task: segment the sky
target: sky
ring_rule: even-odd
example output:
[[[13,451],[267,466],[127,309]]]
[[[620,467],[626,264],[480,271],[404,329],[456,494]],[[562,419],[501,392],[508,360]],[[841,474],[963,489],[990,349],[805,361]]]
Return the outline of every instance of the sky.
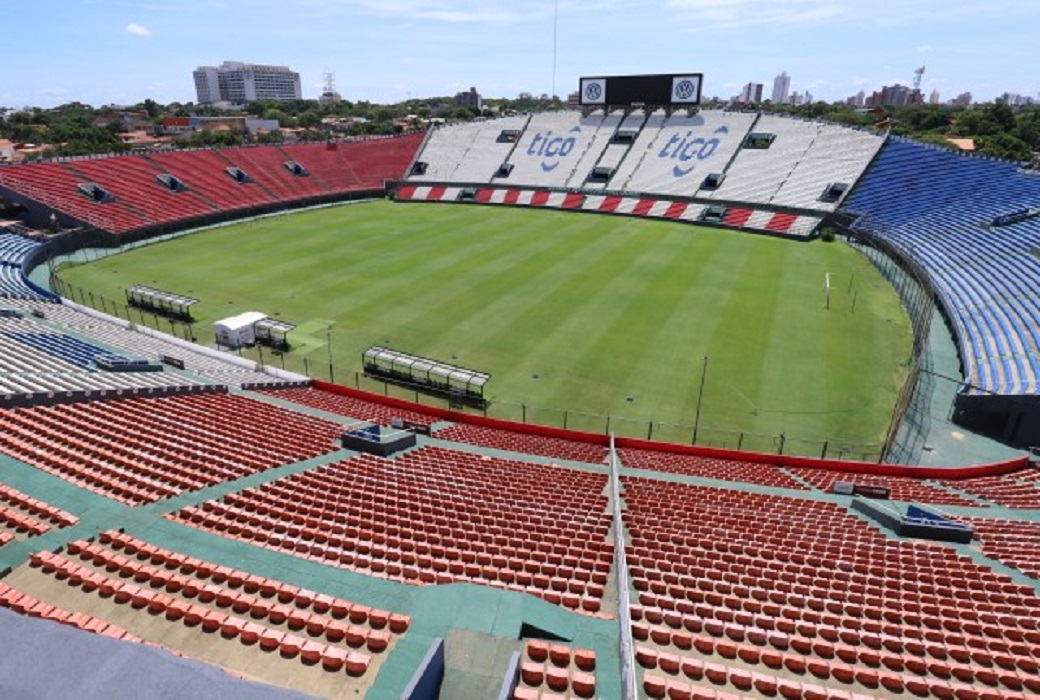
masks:
[[[300,73],[305,99],[320,96],[326,72],[334,73],[336,89],[348,100],[393,103],[415,97],[450,95],[474,85],[484,97],[515,97],[522,92],[567,94],[577,90],[579,76],[702,72],[704,97],[730,98],[747,82],[763,82],[768,97],[774,77],[783,70],[791,76],[791,88],[829,102],[894,83],[911,84],[917,67],[926,66],[921,87],[927,97],[934,88],[944,102],[967,90],[978,101],[990,101],[1007,91],[1036,98],[1040,90],[1040,61],[1036,60],[1040,26],[1040,0],[466,0],[0,0],[5,30],[0,46],[0,107],[53,106],[75,100],[95,106],[133,104],[149,98],[161,103],[195,101],[193,69],[230,60],[287,66]]]

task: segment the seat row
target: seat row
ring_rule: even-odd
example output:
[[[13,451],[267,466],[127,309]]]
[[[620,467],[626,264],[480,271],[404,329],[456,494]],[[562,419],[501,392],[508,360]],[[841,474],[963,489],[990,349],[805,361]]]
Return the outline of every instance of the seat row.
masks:
[[[465,424],[455,424],[438,432],[437,437],[441,439],[520,453],[594,464],[603,464],[607,455],[607,449],[603,446],[560,438],[538,436],[504,430]]]
[[[535,700],[548,697],[543,689],[548,688],[550,693],[564,693],[568,697],[590,698],[596,694],[596,680],[595,676],[596,660],[595,652],[585,649],[573,649],[565,645],[530,639],[526,644],[520,667],[520,681],[513,693],[514,700]]]
[[[617,450],[623,466],[689,476],[763,485],[775,488],[806,490],[805,485],[789,476],[774,465],[704,457],[692,455],[625,448]]]

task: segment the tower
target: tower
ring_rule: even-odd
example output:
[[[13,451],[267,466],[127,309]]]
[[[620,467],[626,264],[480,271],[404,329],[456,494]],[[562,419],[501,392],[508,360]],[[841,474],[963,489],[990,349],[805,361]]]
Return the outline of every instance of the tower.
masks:
[[[335,75],[331,72],[325,72],[324,75],[325,82],[321,96],[319,98],[319,103],[323,105],[329,105],[341,102],[343,98],[335,89]]]
[[[775,77],[773,86],[771,99],[773,104],[786,104],[789,99],[790,78],[784,71],[781,74]]]

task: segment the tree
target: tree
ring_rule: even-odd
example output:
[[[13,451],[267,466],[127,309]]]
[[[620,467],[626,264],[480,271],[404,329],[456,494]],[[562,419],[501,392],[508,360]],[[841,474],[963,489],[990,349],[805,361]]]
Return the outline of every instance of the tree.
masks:
[[[976,143],[977,152],[1012,161],[1029,161],[1032,156],[1032,151],[1027,143],[1010,133],[999,133],[979,138]]]

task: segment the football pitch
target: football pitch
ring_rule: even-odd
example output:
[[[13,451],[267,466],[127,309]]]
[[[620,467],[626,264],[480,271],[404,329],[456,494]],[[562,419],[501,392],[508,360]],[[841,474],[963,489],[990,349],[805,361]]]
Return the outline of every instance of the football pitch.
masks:
[[[489,373],[490,415],[552,424],[602,432],[609,423],[614,432],[644,437],[658,423],[656,438],[689,441],[700,403],[700,442],[736,447],[739,433],[747,433],[744,449],[768,449],[749,436],[784,435],[791,439],[838,443],[879,443],[883,438],[911,351],[910,325],[893,290],[864,258],[843,243],[793,242],[731,231],[618,217],[492,207],[372,202],[289,214],[196,233],[61,270],[62,280],[120,302],[128,285],[143,284],[201,299],[192,309],[199,343],[212,343],[212,322],[246,311],[259,311],[300,326],[288,336],[295,349],[279,359],[266,354],[265,362],[327,379],[330,356],[339,382],[354,385],[363,350],[375,344]],[[830,276],[829,310],[823,287]]]

